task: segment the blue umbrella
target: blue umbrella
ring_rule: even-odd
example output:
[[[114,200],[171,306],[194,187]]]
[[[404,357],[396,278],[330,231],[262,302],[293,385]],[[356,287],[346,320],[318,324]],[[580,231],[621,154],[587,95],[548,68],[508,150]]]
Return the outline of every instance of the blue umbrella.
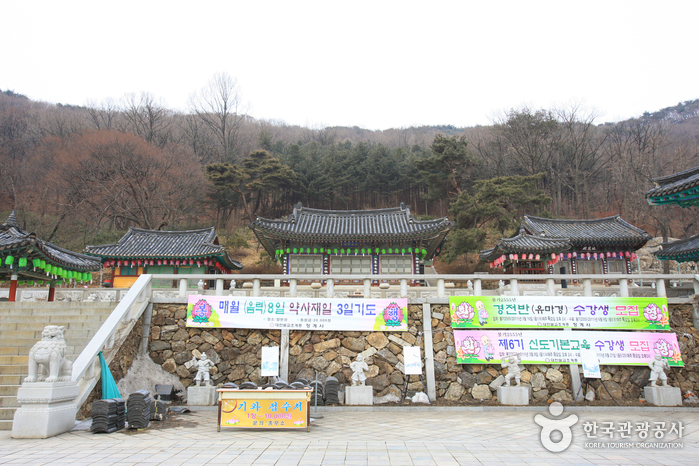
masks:
[[[101,371],[102,393],[102,399],[122,398],[117,386],[101,351],[99,353]]]

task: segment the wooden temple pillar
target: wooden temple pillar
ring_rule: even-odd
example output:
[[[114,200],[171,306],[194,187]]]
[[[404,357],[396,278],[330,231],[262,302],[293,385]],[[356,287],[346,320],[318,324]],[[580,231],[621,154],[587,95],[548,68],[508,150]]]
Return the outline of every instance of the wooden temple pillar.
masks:
[[[51,282],[49,286],[48,301],[49,302],[54,302],[55,300],[55,282]]]
[[[8,297],[8,301],[12,302],[16,301],[16,296],[18,284],[18,277],[16,274],[12,274],[11,277],[9,295]]]

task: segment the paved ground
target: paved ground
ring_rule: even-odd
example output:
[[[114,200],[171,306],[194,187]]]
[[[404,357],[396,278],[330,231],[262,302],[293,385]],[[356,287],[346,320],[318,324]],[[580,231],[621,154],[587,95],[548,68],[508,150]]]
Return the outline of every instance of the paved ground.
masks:
[[[419,410],[412,408],[366,411],[344,409],[322,410],[323,419],[314,420],[310,431],[222,429],[216,432],[216,411],[203,408],[192,413],[173,416],[171,424],[160,424],[145,430],[96,435],[86,431],[75,431],[45,440],[12,440],[8,431],[0,432],[0,464],[149,464],[175,465],[184,464],[285,465],[429,465],[510,464],[544,465],[548,464],[583,465],[596,464],[697,465],[699,456],[699,409],[658,410],[616,409],[593,410],[566,408],[557,419],[566,419],[571,413],[578,416],[570,446],[562,453],[551,453],[542,446],[540,426],[533,421],[536,414],[554,418],[547,410],[495,408],[490,409],[446,408],[430,408]],[[588,442],[634,442],[625,448],[593,447]],[[588,439],[583,426],[597,422],[597,439]],[[674,444],[682,447],[671,449],[636,445],[639,442],[662,442],[665,446]],[[641,441],[636,427],[649,422],[649,438]],[[625,422],[632,422],[629,437],[621,440],[619,430]],[[655,438],[654,430],[661,421],[666,423],[662,438]],[[682,437],[668,431],[673,423],[683,425]],[[605,427],[613,427],[613,439],[600,431]],[[553,440],[559,440],[561,435],[555,434]]]

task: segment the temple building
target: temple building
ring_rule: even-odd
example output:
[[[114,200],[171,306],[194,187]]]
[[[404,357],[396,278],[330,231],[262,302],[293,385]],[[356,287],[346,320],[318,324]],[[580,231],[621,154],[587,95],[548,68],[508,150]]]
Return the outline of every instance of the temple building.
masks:
[[[183,231],[148,230],[132,228],[115,244],[87,246],[84,251],[87,255],[99,257],[104,267],[113,269],[114,287],[130,287],[141,274],[205,274],[228,273],[234,270],[239,270],[243,267],[241,263],[230,258],[226,252],[224,247],[220,245],[214,227],[204,229]]]
[[[517,235],[511,238],[500,239],[492,249],[480,251],[481,260],[489,262],[491,268],[514,274],[550,274],[554,273],[585,274],[630,273],[630,262],[636,258],[635,252],[646,244],[652,238],[648,233],[626,222],[618,215],[606,218],[581,220],[549,219],[530,216],[524,217]]]
[[[63,249],[47,241],[38,238],[35,233],[28,233],[21,229],[17,222],[14,210],[5,222],[0,226],[0,280],[10,280],[9,301],[15,301],[18,285],[49,285],[48,301],[53,301],[55,294],[55,284],[60,283],[87,283],[93,280],[92,272],[99,272],[101,263],[98,259]]]
[[[421,265],[438,254],[445,239],[453,224],[446,217],[433,220],[418,220],[410,213],[410,209],[402,202],[400,207],[372,210],[323,210],[304,207],[299,202],[287,219],[277,220],[258,218],[249,225],[258,239],[270,256],[279,259],[285,274],[353,274],[370,275],[393,274],[418,274],[423,272]]]
[[[646,192],[645,196],[649,205],[661,205],[674,204],[684,207],[699,205],[699,166],[667,176],[652,179],[656,186]],[[699,258],[699,234],[688,238],[672,242],[662,243],[660,249],[653,254],[661,261],[673,260],[679,262],[697,262]]]

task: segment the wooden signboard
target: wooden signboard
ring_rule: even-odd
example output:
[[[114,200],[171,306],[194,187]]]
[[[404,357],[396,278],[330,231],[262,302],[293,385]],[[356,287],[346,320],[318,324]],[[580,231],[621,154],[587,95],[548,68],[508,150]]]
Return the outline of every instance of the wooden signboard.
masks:
[[[246,428],[283,429],[304,429],[310,430],[310,398],[312,390],[244,390],[218,389],[219,394],[218,425],[218,432],[221,427]]]

